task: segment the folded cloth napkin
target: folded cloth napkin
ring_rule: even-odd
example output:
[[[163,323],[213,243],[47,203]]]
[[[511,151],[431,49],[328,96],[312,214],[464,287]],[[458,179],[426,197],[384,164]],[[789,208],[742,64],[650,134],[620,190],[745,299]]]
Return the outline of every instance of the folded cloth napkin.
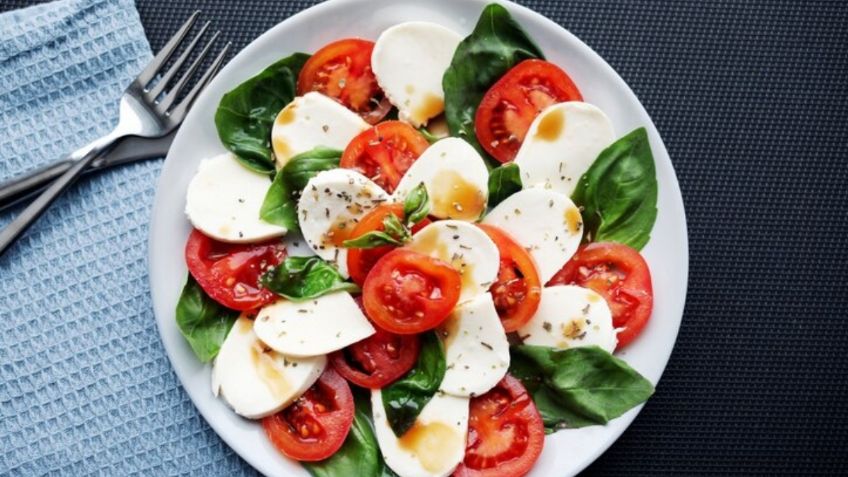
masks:
[[[68,191],[0,261],[0,475],[170,474],[231,475],[253,472],[220,441],[200,417],[176,379],[157,334],[149,296],[146,256],[149,214],[161,160],[129,165],[86,177]],[[0,15],[0,181],[52,161],[109,131],[117,120],[117,101],[124,88],[152,57],[133,0],[62,0]],[[21,209],[0,215],[2,227]]]

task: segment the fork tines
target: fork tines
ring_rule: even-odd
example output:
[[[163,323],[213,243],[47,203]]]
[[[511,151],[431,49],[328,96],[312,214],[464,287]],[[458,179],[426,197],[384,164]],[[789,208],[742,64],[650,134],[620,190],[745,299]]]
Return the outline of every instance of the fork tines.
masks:
[[[183,66],[193,53],[210,26],[208,21],[203,24],[179,56],[170,66],[167,71],[162,74],[163,67],[179,48],[199,17],[200,10],[193,13],[190,17],[168,41],[162,49],[134,81],[132,86],[138,88],[146,103],[152,105],[158,115],[167,116],[180,122],[193,101],[199,93],[214,76],[222,64],[231,43],[226,43],[210,66],[197,81],[194,86],[179,103],[174,106],[177,99],[195,75],[221,32],[217,30],[205,44],[189,67],[178,78],[177,75]],[[157,75],[161,75],[158,80],[152,85]]]

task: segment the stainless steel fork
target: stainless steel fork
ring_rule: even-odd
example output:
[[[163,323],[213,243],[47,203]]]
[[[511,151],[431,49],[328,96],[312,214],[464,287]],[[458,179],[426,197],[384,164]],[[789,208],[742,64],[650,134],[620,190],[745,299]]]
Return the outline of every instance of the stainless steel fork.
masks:
[[[56,180],[17,217],[0,232],[0,256],[4,253],[38,218],[98,157],[112,149],[120,139],[129,136],[156,138],[167,135],[180,125],[193,101],[221,67],[230,44],[225,45],[212,63],[183,98],[177,101],[211,49],[220,32],[215,32],[185,72],[177,79],[178,73],[204,35],[210,23],[206,22],[180,55],[155,84],[151,85],[166,63],[178,49],[198,18],[199,11],[194,13],[147,66],[126,89],[120,100],[118,124],[113,131],[70,154],[66,159],[73,161],[73,165]],[[172,82],[172,87],[165,91]]]

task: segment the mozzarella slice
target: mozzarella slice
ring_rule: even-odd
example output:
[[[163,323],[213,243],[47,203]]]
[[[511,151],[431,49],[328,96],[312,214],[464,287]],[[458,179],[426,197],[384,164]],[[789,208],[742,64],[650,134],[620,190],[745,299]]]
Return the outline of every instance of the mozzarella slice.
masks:
[[[221,395],[238,414],[251,419],[258,419],[275,413],[284,408],[304,393],[319,377],[325,368],[327,361],[326,356],[317,356],[309,358],[293,358],[284,356],[267,348],[257,337],[253,330],[253,322],[246,318],[240,317],[229,332],[214,362],[212,373],[212,389],[215,396]]]
[[[445,138],[433,144],[414,162],[401,179],[393,195],[396,200],[402,202],[410,191],[423,182],[429,194],[431,206],[430,215],[443,219],[457,219],[471,221],[477,221],[485,210],[488,197],[488,171],[483,160],[475,149],[461,138]]]
[[[359,219],[381,203],[388,200],[388,196],[383,189],[366,177],[355,171],[347,169],[333,169],[318,174],[309,181],[299,200],[298,207],[301,231],[308,245],[318,256],[335,264],[342,275],[347,278],[347,250],[341,245],[349,236]]]
[[[606,115],[596,106],[582,102],[566,102],[552,105],[541,112],[532,123],[516,156],[515,162],[520,168],[522,181],[525,188],[538,185],[570,196],[581,177],[588,169],[602,151],[615,140],[612,124]]]
[[[376,41],[371,58],[371,65],[378,83],[391,103],[398,108],[400,119],[418,127],[439,114],[444,110],[444,92],[442,86],[442,77],[450,64],[457,46],[462,39],[460,35],[438,24],[418,21],[399,24],[385,30]]]
[[[616,331],[613,327],[610,309],[603,297],[590,289],[572,285],[545,287],[542,292],[540,305],[534,317],[524,326],[517,331],[525,344],[554,347],[560,349],[596,345],[612,353],[617,345]]]
[[[310,92],[295,99],[279,112],[272,128],[271,140],[278,167],[282,167],[294,156],[320,146],[343,150],[352,138],[370,126],[361,117],[334,100],[318,92]]]
[[[440,327],[438,334],[445,347],[447,369],[440,387],[442,391],[456,396],[473,397],[483,394],[495,386],[505,375],[510,362],[509,344],[490,293],[484,293],[470,301],[456,307],[451,315]]]
[[[201,162],[195,175],[192,179],[187,189],[185,212],[193,226],[209,237],[225,242],[242,243],[259,241],[284,235],[288,229],[262,221],[259,216],[260,209],[271,183],[267,175],[255,173],[240,165],[232,154],[227,153]]]
[[[336,292],[310,300],[297,302],[281,299],[270,305],[264,307],[260,310],[254,323],[254,332],[263,342],[275,351],[291,356],[310,356],[323,355],[343,348],[348,345],[361,340],[375,333],[375,329],[365,316],[350,294],[346,292]]]
[[[401,477],[444,477],[449,475],[464,457],[468,430],[469,399],[437,393],[424,407],[412,428],[399,438],[394,433],[387,420],[382,401],[381,390],[372,390],[372,409],[376,437],[382,454],[388,466]]]
[[[500,203],[484,218],[484,223],[494,225],[504,230],[516,240],[518,244],[526,248],[535,261],[542,283],[547,283],[575,253],[583,237],[583,225],[580,211],[570,199],[561,193],[539,188],[531,188],[517,192]]]
[[[500,255],[496,245],[481,229],[474,225],[456,220],[444,220],[431,223],[416,233],[406,247],[412,250],[441,260],[453,266],[462,276],[462,286],[459,303],[467,301],[485,292],[496,279],[499,268]]]

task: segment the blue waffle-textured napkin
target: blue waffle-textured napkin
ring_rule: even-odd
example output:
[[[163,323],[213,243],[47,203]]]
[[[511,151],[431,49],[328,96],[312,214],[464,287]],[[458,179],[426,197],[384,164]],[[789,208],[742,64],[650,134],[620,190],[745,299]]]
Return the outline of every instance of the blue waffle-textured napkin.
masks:
[[[165,474],[232,475],[252,472],[205,424],[178,383],[157,334],[149,294],[146,257],[149,214],[161,160],[129,165],[84,178],[67,192],[0,261],[0,475]],[[65,0],[0,15],[0,181],[59,158],[110,130],[117,120],[117,100],[124,88],[152,57],[133,0]],[[7,224],[17,210],[0,214],[0,226]]]

